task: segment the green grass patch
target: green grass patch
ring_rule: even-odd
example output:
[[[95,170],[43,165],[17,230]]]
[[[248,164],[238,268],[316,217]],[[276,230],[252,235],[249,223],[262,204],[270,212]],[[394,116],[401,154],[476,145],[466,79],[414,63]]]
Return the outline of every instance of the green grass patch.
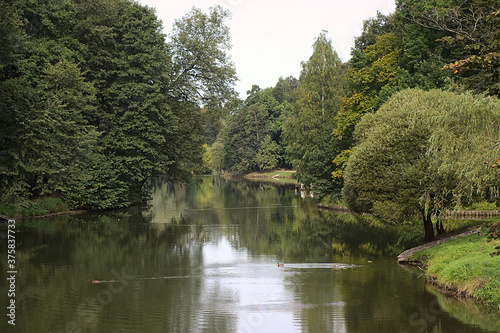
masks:
[[[466,207],[464,207],[464,210],[483,211],[494,211],[499,210],[499,207],[497,207],[496,202],[493,202],[483,201],[481,202],[474,203],[470,206]]]
[[[418,260],[425,264],[428,277],[442,287],[453,290],[460,294],[477,298],[485,303],[500,309],[500,256],[492,256],[496,246],[500,245],[500,240],[494,240],[488,243],[485,235],[479,235],[475,233],[443,242],[436,246],[419,251],[412,256],[412,259]]]
[[[480,227],[487,224],[500,222],[500,217],[495,217],[493,218],[477,220],[457,219],[445,219],[442,221],[445,229],[447,233],[466,228],[475,226],[479,228]]]
[[[321,203],[327,205],[339,206],[346,207],[347,205],[341,195],[329,194],[322,198]]]
[[[275,170],[273,171],[254,172],[246,175],[245,174],[245,178],[252,180],[263,180],[278,183],[292,183],[296,184],[297,182],[295,178],[296,176],[296,172],[292,170]]]
[[[0,206],[0,214],[13,217],[36,216],[69,211],[69,207],[59,198],[53,197],[40,198],[40,199],[25,201],[12,205],[8,205]]]

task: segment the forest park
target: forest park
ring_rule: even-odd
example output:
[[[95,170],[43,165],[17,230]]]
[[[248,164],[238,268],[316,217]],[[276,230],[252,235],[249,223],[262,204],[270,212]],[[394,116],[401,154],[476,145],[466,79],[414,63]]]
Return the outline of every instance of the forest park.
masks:
[[[148,200],[151,179],[161,176],[172,181],[184,181],[201,174],[242,173],[283,168],[296,169],[297,180],[309,191],[326,202],[345,202],[353,211],[373,213],[389,223],[397,223],[418,212],[422,218],[428,240],[434,237],[433,218],[439,222],[439,216],[445,209],[454,209],[480,202],[496,206],[498,198],[499,129],[500,113],[500,9],[497,0],[397,0],[395,13],[366,18],[361,35],[355,38],[350,60],[343,64],[325,30],[319,31],[309,58],[301,63],[301,76],[280,78],[274,87],[250,86],[245,100],[239,99],[233,88],[238,75],[228,53],[231,48],[230,32],[226,24],[232,14],[217,5],[205,13],[195,8],[177,20],[171,30],[163,26],[152,9],[131,0],[68,0],[46,1],[11,0],[0,2],[0,124],[0,210],[14,214],[39,202],[54,200],[65,209],[103,209],[125,207]]]

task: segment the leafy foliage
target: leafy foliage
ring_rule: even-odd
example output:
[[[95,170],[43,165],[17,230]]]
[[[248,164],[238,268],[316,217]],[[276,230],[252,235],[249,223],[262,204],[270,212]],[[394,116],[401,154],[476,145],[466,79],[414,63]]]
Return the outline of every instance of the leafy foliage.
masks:
[[[290,106],[286,96],[291,95],[293,79],[289,78],[278,82],[276,88],[269,88],[262,90],[256,84],[247,92],[248,96],[241,106],[227,118],[227,126],[224,131],[225,137],[224,143],[226,152],[226,162],[229,168],[245,172],[278,167],[283,158],[281,135],[285,114]],[[284,100],[281,104],[276,100],[275,95]]]
[[[257,164],[260,170],[268,170],[275,169],[278,165],[280,157],[279,156],[279,147],[277,143],[271,139],[271,135],[266,135],[262,141],[260,142],[260,146],[258,151],[255,157],[255,161]]]
[[[343,156],[348,156],[351,147],[353,143],[352,138],[352,132],[363,114],[376,111],[387,98],[393,90],[397,84],[397,78],[399,74],[398,63],[401,51],[400,41],[395,35],[389,33],[376,37],[375,43],[366,47],[363,51],[355,52],[351,61],[352,65],[349,69],[349,81],[350,95],[342,99],[342,107],[336,117],[337,125],[333,130],[333,144],[338,147],[342,150],[335,159],[335,163],[340,170],[342,170],[345,158]],[[337,171],[334,175],[339,176],[343,175],[342,171]]]
[[[229,14],[216,7],[207,15],[198,10],[177,21],[171,41],[166,43],[161,24],[152,10],[133,1],[117,0],[58,0],[54,1],[10,1],[1,3],[0,101],[3,130],[0,136],[1,172],[0,201],[9,203],[49,195],[60,196],[74,208],[105,208],[122,207],[147,199],[149,179],[163,173],[171,180],[185,179],[193,173],[203,173],[203,139],[198,93],[202,90],[207,91],[203,101],[218,99],[226,104],[232,96],[232,84],[235,78],[233,66],[224,52],[230,46],[228,30],[223,21]]]
[[[170,37],[171,39],[169,46],[172,53],[172,70],[170,75],[172,79],[170,87],[173,96],[179,96],[190,101],[201,101],[206,104],[223,104],[234,97],[235,93],[231,87],[236,79],[236,74],[233,63],[229,59],[225,51],[231,49],[229,34],[229,29],[224,22],[231,15],[220,6],[211,7],[209,15],[202,13],[200,9],[195,8],[181,19],[176,21]]]
[[[224,144],[220,142],[215,142],[210,148],[210,156],[212,164],[212,168],[218,173],[216,174],[220,174],[223,169],[224,165]]]
[[[500,54],[498,50],[500,39],[499,29],[500,25],[500,13],[497,0],[481,0],[459,1],[455,0],[441,1],[407,1],[399,0],[398,7],[405,16],[417,24],[430,30],[442,32],[444,36],[440,39],[447,47],[455,50],[450,62],[443,68],[463,78],[468,88],[480,92],[486,92],[492,95],[498,95],[500,90],[499,79]]]
[[[349,160],[346,170],[343,194],[350,208],[359,212],[371,212],[383,217],[387,220],[397,222],[416,211],[422,213],[427,239],[433,238],[432,225],[428,225],[431,215],[439,216],[444,209],[464,204],[482,198],[495,195],[498,175],[485,166],[481,160],[494,158],[496,151],[491,149],[492,140],[500,135],[500,129],[494,125],[500,118],[500,103],[496,99],[480,97],[475,97],[470,94],[459,95],[437,90],[426,92],[419,90],[406,90],[395,95],[375,113],[365,115],[356,127],[355,135],[358,142]]]
[[[334,167],[331,161],[334,154],[334,148],[331,144],[331,134],[335,127],[335,117],[339,111],[341,98],[346,94],[346,71],[338,56],[332,47],[331,41],[327,39],[324,32],[318,36],[313,46],[313,53],[308,62],[303,62],[298,86],[294,93],[294,100],[291,114],[287,117],[283,127],[283,133],[287,154],[297,172],[297,177],[300,182],[304,183],[307,188],[321,194],[334,191],[340,185],[332,183],[331,176]]]

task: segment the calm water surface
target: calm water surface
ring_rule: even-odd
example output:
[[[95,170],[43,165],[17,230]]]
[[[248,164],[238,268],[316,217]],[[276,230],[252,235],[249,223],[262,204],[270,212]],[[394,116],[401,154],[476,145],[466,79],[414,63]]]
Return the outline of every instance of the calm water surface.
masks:
[[[4,314],[0,324],[0,332],[323,332],[500,332],[500,314],[482,307],[475,302],[445,297],[426,285],[420,273],[398,266],[395,259],[398,253],[415,243],[415,232],[383,228],[367,218],[319,211],[313,198],[302,199],[293,187],[206,178],[200,183],[184,187],[157,183],[150,207],[120,211],[17,222],[16,327],[7,324],[7,282],[5,277],[0,283]],[[0,225],[0,263],[3,276],[7,270],[6,225]]]

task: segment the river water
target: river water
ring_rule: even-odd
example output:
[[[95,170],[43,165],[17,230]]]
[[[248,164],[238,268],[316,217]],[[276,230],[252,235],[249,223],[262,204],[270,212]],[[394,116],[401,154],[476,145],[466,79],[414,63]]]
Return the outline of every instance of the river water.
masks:
[[[442,295],[426,283],[420,272],[399,266],[396,262],[397,254],[417,241],[421,227],[387,228],[369,218],[319,211],[313,198],[302,198],[293,186],[227,180],[208,177],[187,187],[157,182],[149,207],[16,222],[16,241],[15,326],[8,324],[8,281],[4,277],[0,283],[2,306],[5,313],[0,323],[0,332],[273,332],[434,332],[500,332],[500,314],[470,300],[460,300]],[[7,227],[0,225],[0,259],[2,275],[7,271]]]

